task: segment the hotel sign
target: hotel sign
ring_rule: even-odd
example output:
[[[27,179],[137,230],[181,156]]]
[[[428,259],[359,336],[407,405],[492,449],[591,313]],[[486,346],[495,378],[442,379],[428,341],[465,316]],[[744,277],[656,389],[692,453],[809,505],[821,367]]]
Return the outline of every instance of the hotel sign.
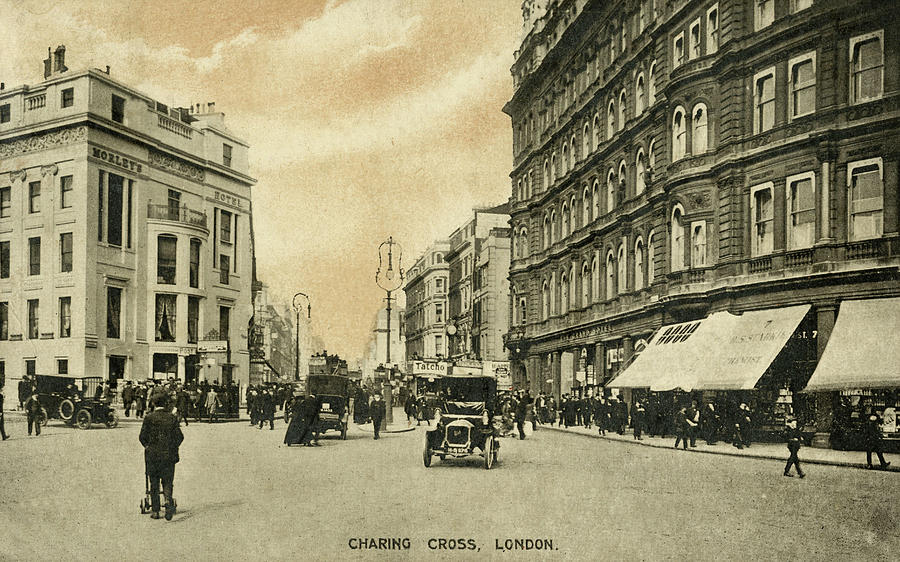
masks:
[[[216,191],[214,193],[214,200],[218,203],[222,203],[239,209],[243,208],[242,204],[242,200],[240,198],[230,194]]]
[[[96,158],[135,173],[142,173],[142,165],[127,157],[116,153],[95,147],[92,147],[92,155]]]

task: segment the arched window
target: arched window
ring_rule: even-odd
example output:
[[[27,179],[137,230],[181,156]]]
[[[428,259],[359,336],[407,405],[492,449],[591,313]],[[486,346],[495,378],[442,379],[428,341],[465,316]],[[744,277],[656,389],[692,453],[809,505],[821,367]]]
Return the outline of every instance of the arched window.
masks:
[[[575,263],[573,262],[570,267],[569,277],[568,306],[567,310],[573,310],[576,306],[577,290],[576,267]]]
[[[589,123],[586,122],[583,128],[582,146],[582,150],[581,159],[586,159],[591,151],[591,132]]]
[[[583,227],[587,225],[594,219],[591,215],[592,205],[592,199],[590,190],[586,184],[582,194],[582,217],[581,221]]]
[[[616,270],[615,262],[612,250],[609,250],[607,254],[606,263],[606,300],[613,299],[616,294],[615,282]]]
[[[546,191],[549,189],[550,183],[550,170],[549,161],[545,159],[543,166],[543,190]]]
[[[596,251],[592,261],[591,270],[591,286],[593,302],[600,302],[600,282],[601,284],[599,253]]]
[[[557,155],[555,151],[551,154],[550,165],[550,179],[551,185],[556,182],[557,176],[558,167],[557,169]]]
[[[550,290],[548,282],[544,279],[542,286],[542,320],[546,320],[549,318],[550,310]]]
[[[526,195],[529,199],[533,194],[533,173],[530,169],[527,176],[527,180]]]
[[[679,106],[674,111],[672,123],[672,137],[673,141],[672,157],[673,161],[677,161],[685,156],[686,144],[686,129],[685,116],[683,108]]]
[[[608,173],[607,180],[607,207],[606,209],[607,213],[612,211],[615,207],[616,179],[614,170],[611,168]]]
[[[648,80],[647,93],[647,104],[648,108],[653,106],[656,100],[656,64],[657,63],[653,62],[650,67]]]
[[[570,199],[569,207],[570,215],[570,224],[571,232],[574,232],[579,226],[577,222],[578,208],[577,201],[575,195],[573,194]]]
[[[576,138],[574,134],[573,134],[570,140],[570,150],[569,167],[569,171],[574,170],[576,159]]]
[[[549,289],[549,315],[554,316],[557,310],[557,301],[556,278],[556,273],[554,270],[551,274]]]
[[[696,268],[701,268],[706,266],[706,255],[707,251],[706,234],[706,223],[701,221],[691,225],[691,267]]]
[[[595,114],[593,120],[593,150],[597,150],[601,142],[601,131],[602,131],[599,114]]]
[[[620,131],[624,129],[626,120],[626,94],[624,89],[620,92],[619,101],[618,128]]]
[[[569,213],[569,209],[568,204],[564,202],[561,209],[561,222],[562,226],[561,231],[561,238],[564,238],[569,235],[570,231]]]
[[[653,284],[655,276],[655,261],[654,238],[654,233],[652,230],[648,235],[647,246],[646,244],[647,254],[646,266],[647,272],[647,282],[648,286]]]
[[[656,160],[655,139],[651,137],[648,141],[647,145],[648,147],[648,151],[647,164],[651,170],[655,170],[656,166]]]
[[[704,103],[699,103],[694,106],[692,113],[692,154],[696,156],[707,152],[708,148],[708,126],[707,107]]]
[[[636,195],[643,193],[646,188],[645,168],[644,159],[645,161],[643,148],[639,148],[636,154],[635,163],[635,191]]]
[[[523,326],[526,324],[527,318],[527,296],[523,296],[519,298],[518,308],[519,318],[519,324]]]
[[[646,106],[645,105],[646,97],[644,76],[641,72],[637,78],[635,92],[635,116],[638,117],[642,114]]]
[[[568,167],[569,163],[569,148],[568,143],[563,143],[562,152],[562,158],[560,164],[560,177],[564,176],[568,173],[569,169]]]
[[[587,262],[586,261],[582,263],[581,272],[581,277],[580,281],[581,289],[581,300],[580,304],[582,308],[588,306],[590,302],[590,270]]]
[[[523,227],[520,232],[519,239],[520,237],[519,248],[519,257],[522,258],[527,257],[529,253],[528,248],[528,234],[527,229]]]
[[[618,293],[621,294],[627,292],[627,264],[626,249],[624,243],[619,245],[617,256],[617,262],[618,270],[617,274],[618,282]]]
[[[615,133],[616,128],[615,121],[615,103],[612,99],[608,104],[607,121],[607,140],[612,139]]]
[[[676,205],[672,211],[671,222],[671,255],[670,260],[672,272],[679,271],[684,268],[684,240],[683,211],[680,205]]]
[[[599,179],[595,179],[593,183],[592,191],[592,195],[594,211],[593,217],[595,220],[601,216],[602,214],[601,206],[600,185]]]
[[[551,233],[550,240],[551,244],[556,242],[558,238],[559,232],[559,225],[556,211],[555,209],[551,211],[550,221],[551,223]]]
[[[635,291],[640,291],[643,287],[644,265],[644,249],[642,237],[638,237],[635,244],[634,255],[634,280],[633,285]]]
[[[543,224],[543,237],[542,244],[544,249],[548,248],[551,242],[551,221],[549,215],[545,213]]]
[[[562,271],[560,279],[560,290],[561,294],[560,299],[560,313],[564,314],[568,312],[569,295],[569,279],[567,271]]]
[[[618,172],[618,186],[617,203],[620,203],[626,199],[626,187],[627,175],[626,164],[624,160],[620,161]]]
[[[520,201],[524,200],[523,188],[522,186],[523,182],[520,178],[517,182],[517,184],[515,192],[515,199],[519,200]]]

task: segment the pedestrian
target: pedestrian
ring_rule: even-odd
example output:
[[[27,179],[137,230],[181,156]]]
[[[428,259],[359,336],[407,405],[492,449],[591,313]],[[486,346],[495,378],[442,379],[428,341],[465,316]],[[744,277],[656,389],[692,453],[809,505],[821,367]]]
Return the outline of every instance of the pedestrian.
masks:
[[[640,402],[636,402],[632,410],[632,414],[631,418],[633,429],[633,435],[635,440],[642,440],[642,432],[645,415],[645,410]]]
[[[792,477],[791,470],[792,465],[796,468],[796,472],[801,479],[806,477],[800,466],[798,455],[802,441],[802,432],[798,427],[795,419],[789,419],[786,425],[785,435],[788,449],[790,454],[784,469],[784,476],[788,477]]]
[[[412,420],[417,417],[417,399],[415,394],[408,395],[404,404],[404,411],[407,417],[408,427],[412,426]]]
[[[189,425],[188,418],[190,403],[190,397],[187,391],[183,387],[179,387],[176,393],[176,398],[175,403],[177,412],[176,416],[180,424],[182,418],[186,427]]]
[[[24,375],[22,379],[18,382],[18,409],[23,410],[25,401],[30,397],[32,388],[31,381],[28,375]]]
[[[676,439],[674,447],[677,449],[680,442],[683,446],[683,449],[687,451],[689,438],[688,433],[688,427],[687,412],[685,407],[681,407],[676,414],[674,420]]]
[[[216,392],[215,387],[210,387],[206,397],[205,407],[208,417],[208,422],[212,424],[213,420],[218,421],[218,410],[220,405],[220,401],[218,397],[218,393]]]
[[[624,435],[628,420],[629,415],[627,403],[622,399],[616,401],[616,417],[617,433],[620,435]]]
[[[564,406],[565,427],[571,427],[576,425],[577,419],[577,413],[578,403],[575,396],[568,396]]]
[[[95,390],[94,396],[94,400],[99,401],[101,400],[104,392],[104,382],[102,381],[101,380]]]
[[[270,390],[266,389],[261,396],[262,408],[262,414],[259,419],[259,429],[262,429],[266,421],[268,421],[270,426],[269,430],[274,430],[274,418],[276,409],[275,398]]]
[[[179,460],[179,448],[184,439],[176,416],[167,410],[167,400],[158,397],[152,404],[153,409],[144,419],[138,439],[144,448],[145,472],[150,484],[151,506],[151,519],[160,519],[160,483],[165,497],[165,520],[170,521],[175,513],[175,502],[173,497],[175,465]]]
[[[607,419],[606,421],[607,413],[605,400],[599,394],[594,398],[593,407],[593,418],[598,430],[598,435],[606,435]]]
[[[4,408],[4,399],[3,388],[0,384],[0,436],[4,442],[9,437],[5,430],[5,420],[3,406]]]
[[[135,412],[136,418],[143,418],[145,410],[146,404],[147,393],[147,389],[145,385],[140,384],[135,391]]]
[[[890,462],[886,462],[883,453],[883,438],[881,425],[877,415],[873,412],[868,417],[865,423],[863,432],[866,450],[866,466],[869,470],[873,468],[872,461],[872,453],[876,453],[880,463],[880,468],[884,471],[890,464]]]
[[[126,381],[125,385],[122,391],[122,398],[124,409],[124,413],[125,417],[129,417],[132,404],[134,400],[134,388],[131,381]]]
[[[369,408],[369,414],[373,424],[374,432],[374,439],[377,440],[379,439],[380,426],[385,416],[385,405],[382,399],[381,393],[376,393]]]
[[[33,391],[32,392],[31,396],[25,401],[24,406],[27,418],[28,435],[31,436],[33,427],[36,436],[39,436],[41,432],[42,412],[42,408],[38,398],[37,392]]]
[[[750,407],[746,403],[742,403],[740,407],[739,418],[740,416],[739,427],[739,431],[738,431],[741,444],[745,447],[749,448],[751,445],[752,420]]]
[[[523,393],[522,393],[515,409],[515,420],[520,440],[525,440],[524,424],[526,419],[528,408],[528,404]]]
[[[707,445],[716,445],[716,435],[719,422],[718,414],[713,403],[709,401],[701,411],[700,423]]]
[[[691,405],[686,412],[686,418],[688,421],[688,431],[690,442],[690,447],[695,448],[697,435],[699,431],[700,419],[700,412],[697,407],[697,402],[692,401]]]

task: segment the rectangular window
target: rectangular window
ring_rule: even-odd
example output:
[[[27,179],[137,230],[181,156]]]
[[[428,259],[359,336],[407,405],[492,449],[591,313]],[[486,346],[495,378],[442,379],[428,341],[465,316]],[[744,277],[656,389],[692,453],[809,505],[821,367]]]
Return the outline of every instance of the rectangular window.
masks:
[[[6,104],[0,105],[0,123],[8,123],[11,119],[10,104]]]
[[[771,254],[773,250],[773,222],[774,218],[773,209],[773,185],[768,183],[751,190],[751,199],[752,257]]]
[[[8,311],[9,307],[8,302],[0,302],[0,341],[4,341],[8,340],[8,335],[9,313]]]
[[[227,144],[223,144],[223,164],[228,167],[231,167],[232,163],[232,146]]]
[[[68,359],[57,359],[57,370],[59,375],[68,375],[69,371],[68,370]]]
[[[199,331],[199,316],[200,300],[198,297],[188,296],[188,343],[197,343]]]
[[[442,278],[439,278],[435,279],[435,292],[438,294],[443,294],[444,292],[444,279]]]
[[[63,108],[72,107],[74,104],[74,88],[66,88],[61,91],[61,107]]]
[[[790,94],[790,113],[791,119],[816,112],[816,76],[815,51],[790,60],[789,64]]]
[[[231,243],[232,213],[228,211],[222,210],[220,212],[220,240],[222,243],[229,244]]]
[[[443,356],[444,352],[443,345],[443,338],[439,335],[434,336],[435,352],[435,356],[439,357]]]
[[[117,95],[113,94],[111,100],[111,119],[116,122],[120,123],[124,123],[125,111],[125,99]]]
[[[158,236],[157,259],[157,283],[162,284],[176,284],[177,251],[177,237],[162,235]]]
[[[29,239],[29,275],[40,275],[41,267],[41,237],[34,237]]]
[[[99,171],[98,192],[98,221],[97,225],[98,237],[98,241],[103,241],[103,231],[105,202],[105,177],[106,175],[104,171]]]
[[[719,28],[718,5],[716,4],[707,11],[706,46],[707,55],[714,53],[718,50],[719,42]]]
[[[230,307],[224,306],[219,306],[219,335],[221,340],[230,340]]]
[[[40,212],[40,208],[41,182],[39,181],[29,183],[29,213],[33,214]]]
[[[437,303],[439,304],[435,304],[435,323],[444,323],[444,315],[443,304]]]
[[[707,247],[706,232],[706,225],[705,221],[698,221],[691,224],[691,266],[694,268],[701,268],[706,266]]]
[[[10,276],[10,249],[11,241],[0,241],[0,279],[8,279]]]
[[[108,174],[107,197],[107,227],[106,240],[108,244],[116,246],[122,246],[122,220],[123,200],[124,178],[115,174]]]
[[[814,241],[816,213],[815,208],[815,176],[813,172],[787,177],[787,246],[788,250],[808,248],[812,247]]]
[[[121,309],[122,289],[118,287],[107,287],[107,319],[106,334],[107,338],[116,339],[121,339]]]
[[[69,175],[60,177],[60,208],[70,208],[72,205],[71,197],[72,197],[71,193],[73,189],[73,176]]]
[[[132,248],[132,204],[134,185],[134,181],[128,179],[128,186],[126,206],[126,219],[125,219],[127,234],[127,247]]]
[[[27,309],[28,331],[27,335],[28,339],[39,339],[39,299],[31,299],[27,301]]]
[[[700,22],[699,18],[690,26],[690,47],[689,58],[693,59],[701,57],[701,45]]]
[[[790,0],[790,7],[791,13],[795,13],[806,9],[813,6],[815,0]]]
[[[675,39],[674,43],[673,60],[673,68],[680,66],[684,61],[684,40],[683,35],[679,34]]]
[[[25,361],[26,367],[26,373],[29,377],[33,377],[36,373],[36,359],[28,359]]]
[[[155,341],[175,342],[176,338],[176,295],[162,294],[156,294],[156,318]]]
[[[882,158],[877,158],[848,164],[849,214],[849,241],[855,241],[880,237],[883,233],[883,226],[884,192]]]
[[[59,338],[67,338],[71,336],[71,297],[59,297]]]
[[[754,78],[754,133],[761,133],[774,127],[775,119],[775,76],[774,67],[758,74]]]
[[[180,204],[181,193],[175,190],[169,189],[168,192],[168,214],[167,219],[174,221],[178,221],[180,217],[180,212],[181,202]]]
[[[770,25],[774,22],[774,4],[775,4],[774,0],[756,0],[755,13],[755,29],[758,31]]]
[[[200,240],[195,239],[191,239],[190,244],[189,280],[190,287],[195,288],[199,288],[200,260],[200,252],[201,244]]]
[[[224,285],[229,285],[230,263],[230,256],[221,253],[219,260],[219,269],[220,277],[219,282]]]
[[[73,233],[62,233],[60,236],[60,271],[64,273],[73,271]]]
[[[0,218],[7,218],[11,216],[11,187],[4,187],[0,189]]]
[[[883,45],[883,30],[852,38],[850,42],[851,76],[851,103],[857,103],[880,98],[883,94],[883,74],[884,68]]]

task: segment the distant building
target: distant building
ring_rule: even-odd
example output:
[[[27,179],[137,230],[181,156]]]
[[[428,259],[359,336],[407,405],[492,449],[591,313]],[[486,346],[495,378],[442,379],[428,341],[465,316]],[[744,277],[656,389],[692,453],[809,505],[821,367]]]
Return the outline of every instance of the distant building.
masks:
[[[250,384],[256,384],[284,379],[294,380],[295,375],[294,366],[295,346],[294,315],[288,306],[278,306],[272,303],[268,288],[265,284],[260,283],[256,294],[253,323],[251,330],[251,367]]]
[[[406,360],[446,357],[446,336],[447,300],[449,281],[449,266],[445,259],[450,247],[449,240],[439,240],[425,250],[415,263],[407,272],[407,281],[404,287],[406,299]]]
[[[8,392],[24,374],[103,377],[115,386],[120,379],[168,379],[249,382],[248,322],[251,316],[251,186],[256,182],[248,173],[248,144],[230,132],[212,103],[184,108],[167,107],[98,69],[70,73],[65,64],[65,47],[58,47],[44,62],[44,81],[0,91],[0,372],[5,372]]]
[[[388,358],[388,348],[387,311],[384,307],[378,310],[372,331],[372,335],[367,346],[367,350],[362,362],[363,380],[369,380],[373,378],[375,369],[380,366],[394,365],[402,372],[406,372],[406,353],[405,349],[406,339],[405,314],[404,308],[395,303],[391,306],[390,347],[390,357]]]
[[[481,242],[476,255],[472,284],[473,295],[471,332],[474,354],[476,358],[487,361],[502,361],[507,359],[508,355],[503,338],[509,327],[509,282],[508,277],[510,262],[510,229],[506,227],[491,228],[486,238]]]

